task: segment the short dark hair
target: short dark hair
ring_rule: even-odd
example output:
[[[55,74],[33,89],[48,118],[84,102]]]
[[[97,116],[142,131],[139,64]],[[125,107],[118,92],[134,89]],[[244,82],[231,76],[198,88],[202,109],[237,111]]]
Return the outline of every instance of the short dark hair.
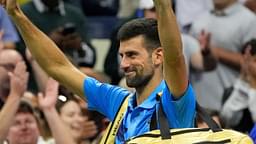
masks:
[[[17,111],[17,113],[29,113],[35,116],[35,112],[33,106],[29,103],[24,100],[23,99],[20,103],[19,107]]]
[[[161,44],[159,38],[157,25],[157,21],[156,19],[148,18],[142,18],[138,19],[135,19],[128,22],[123,25],[119,30],[117,39],[120,41],[125,41],[135,37],[141,35],[143,36],[145,41],[144,42],[145,46],[148,50],[152,50],[157,48],[161,46]]]
[[[247,47],[248,46],[250,45],[251,47],[250,53],[251,55],[255,55],[256,53],[256,39],[254,39],[256,38],[252,39],[244,44],[244,45],[242,49],[242,54],[244,54]]]

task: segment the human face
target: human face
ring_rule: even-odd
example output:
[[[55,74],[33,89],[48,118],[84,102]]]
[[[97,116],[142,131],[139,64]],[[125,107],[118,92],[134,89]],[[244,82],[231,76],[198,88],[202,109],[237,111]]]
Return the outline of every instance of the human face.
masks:
[[[126,79],[127,86],[137,88],[143,86],[144,86],[150,81],[154,74],[154,67],[152,62],[151,53],[148,52],[144,45],[144,40],[143,36],[137,36],[126,41],[122,41],[120,44],[119,55],[120,53],[121,59],[120,68],[124,71],[124,75]]]
[[[13,125],[10,127],[7,138],[10,143],[11,144],[36,144],[39,136],[39,130],[36,119],[35,118],[31,113],[17,113],[15,117]]]
[[[13,50],[2,50],[4,51],[0,52],[0,67],[2,67],[6,69],[8,71],[13,71],[15,67],[18,62],[23,61],[22,57],[21,56],[17,51]]]
[[[21,56],[17,51],[9,49],[5,49],[0,52],[0,86],[0,93],[1,99],[5,100],[8,95],[9,95],[10,85],[10,80],[8,75],[8,71],[9,72],[13,71],[15,67],[18,62],[23,61],[22,57]]]
[[[81,125],[83,124],[84,117],[83,119],[81,108],[78,103],[77,103],[74,101],[67,101],[60,110],[60,116],[61,118],[68,127],[70,128],[72,136],[75,140],[79,140],[81,138],[82,134],[83,127],[82,129]]]

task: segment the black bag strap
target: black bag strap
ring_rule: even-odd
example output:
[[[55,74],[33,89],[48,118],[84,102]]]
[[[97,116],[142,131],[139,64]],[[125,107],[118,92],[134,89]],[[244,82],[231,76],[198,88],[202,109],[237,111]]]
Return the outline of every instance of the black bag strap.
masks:
[[[150,125],[150,131],[157,129],[157,119],[156,112],[155,110],[151,118]]]
[[[198,114],[199,118],[200,116],[202,120],[208,125],[210,129],[214,132],[222,131],[222,129],[212,118],[198,103],[197,101],[196,103],[196,110]]]
[[[134,94],[131,94],[129,95],[125,98],[123,100],[117,112],[113,121],[114,122],[111,122],[105,132],[105,133],[101,139],[100,144],[113,144],[115,142],[115,138],[119,128],[121,124],[126,110],[127,110],[128,104],[128,99]]]
[[[170,127],[169,126],[167,118],[163,110],[161,98],[160,99],[160,103],[159,107],[158,112],[156,115],[158,116],[159,124],[161,136],[162,139],[171,139]]]
[[[162,100],[161,99],[161,94],[160,96],[158,92],[156,100],[157,99],[160,103],[159,107],[156,113],[156,111],[155,111],[151,119],[150,128],[150,130],[153,130],[157,129],[157,125],[159,122],[159,126],[162,139],[171,139],[170,126],[169,126],[167,118],[163,110]],[[211,117],[196,101],[196,111],[203,121],[208,125],[210,129],[214,132],[222,131],[222,129]]]

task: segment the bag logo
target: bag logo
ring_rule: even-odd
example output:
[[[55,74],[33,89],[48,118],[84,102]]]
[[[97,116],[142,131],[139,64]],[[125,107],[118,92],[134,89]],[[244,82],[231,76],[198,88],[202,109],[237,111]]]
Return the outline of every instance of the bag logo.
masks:
[[[115,136],[119,128],[119,126],[121,122],[121,121],[123,118],[124,113],[121,113],[119,117],[118,116],[119,120],[118,118],[116,125],[114,127],[112,135]]]

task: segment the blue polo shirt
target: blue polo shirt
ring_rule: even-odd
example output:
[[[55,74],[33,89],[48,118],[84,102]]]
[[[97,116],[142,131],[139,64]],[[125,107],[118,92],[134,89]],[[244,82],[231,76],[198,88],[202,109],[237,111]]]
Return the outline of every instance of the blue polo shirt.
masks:
[[[170,128],[184,128],[193,127],[194,123],[195,113],[195,96],[191,85],[189,85],[184,95],[178,100],[174,100],[172,95],[167,86],[166,82],[163,80],[144,102],[136,107],[136,95],[134,94],[129,100],[128,107],[121,125],[117,134],[116,144],[122,143],[126,140],[133,136],[137,136],[149,131],[150,125],[150,121],[153,113],[159,105],[159,101],[156,100],[156,96],[158,92],[163,92],[161,97],[163,104],[163,110],[167,116]],[[130,92],[122,88],[108,84],[98,82],[97,80],[87,77],[84,82],[84,92],[87,97],[88,103],[88,108],[92,110],[97,110],[103,114],[113,122],[114,117],[124,98],[130,94]]]

